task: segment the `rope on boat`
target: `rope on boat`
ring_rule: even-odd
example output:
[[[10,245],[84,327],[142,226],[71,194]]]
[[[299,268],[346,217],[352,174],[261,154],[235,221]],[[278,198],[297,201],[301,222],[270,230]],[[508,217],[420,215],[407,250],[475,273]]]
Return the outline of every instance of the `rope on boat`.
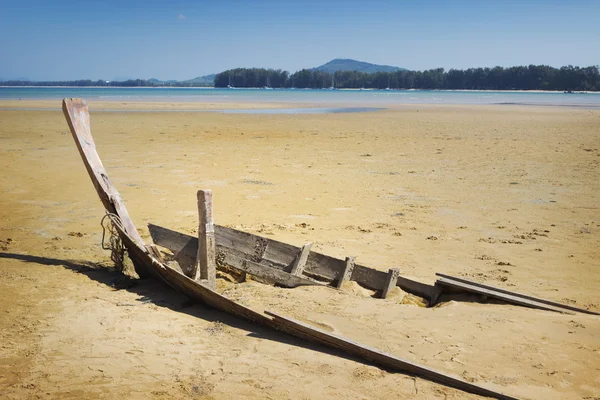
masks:
[[[117,229],[117,226],[124,231],[121,219],[118,215],[106,211],[106,212],[101,221],[101,225],[103,229],[101,246],[105,250],[111,250],[111,259],[118,270],[122,272],[124,268],[124,256],[125,250]],[[106,236],[108,231],[108,237]]]

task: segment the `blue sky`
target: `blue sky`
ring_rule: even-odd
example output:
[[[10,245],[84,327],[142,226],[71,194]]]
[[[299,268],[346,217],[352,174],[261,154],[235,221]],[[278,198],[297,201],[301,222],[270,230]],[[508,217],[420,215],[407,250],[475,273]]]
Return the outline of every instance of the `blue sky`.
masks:
[[[544,64],[560,66],[569,64],[583,66],[600,64],[600,0],[579,1],[527,0],[495,0],[331,1],[238,1],[78,0],[0,0],[0,79],[28,78],[34,80],[104,79],[129,78],[187,79],[236,67],[272,67],[291,71],[318,66],[334,58],[349,58],[419,70],[440,67],[448,69],[482,66]]]

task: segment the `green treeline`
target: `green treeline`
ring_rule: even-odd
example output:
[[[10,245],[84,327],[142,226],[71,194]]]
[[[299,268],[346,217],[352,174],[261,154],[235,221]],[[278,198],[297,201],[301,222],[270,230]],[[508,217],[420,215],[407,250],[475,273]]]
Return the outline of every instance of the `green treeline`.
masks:
[[[367,73],[352,71],[340,71],[333,74],[316,70],[303,69],[290,75],[287,71],[253,68],[240,68],[221,72],[215,76],[215,87],[262,87],[269,86],[275,88],[308,88],[317,89],[333,87],[338,89],[361,88],[384,89],[454,89],[477,90],[547,90],[570,91],[600,91],[600,72],[597,65],[583,68],[570,66],[558,68],[541,65],[485,68],[472,68],[465,70],[451,69],[447,72],[442,68],[420,71],[401,70],[394,72]]]
[[[224,71],[216,75],[214,86],[223,88],[229,86],[243,88],[249,87],[296,88],[305,88],[318,89],[334,87],[338,89],[362,88],[375,89],[454,89],[477,90],[547,90],[570,91],[600,91],[600,74],[598,66],[582,67],[567,66],[559,68],[541,65],[485,68],[472,68],[464,70],[451,69],[447,71],[441,68],[422,71],[399,70],[394,72],[367,73],[354,71],[339,71],[334,74],[313,69],[304,69],[291,74],[287,71],[257,68],[240,68]],[[96,86],[103,87],[198,87],[208,85],[186,81],[171,81],[165,82],[154,80],[132,79],[124,81],[85,80],[36,82],[32,81],[8,81],[0,82],[0,86],[65,86],[88,87]]]
[[[292,87],[291,84],[289,72],[280,70],[257,68],[239,68],[228,70],[215,75],[215,87],[228,87],[228,86],[244,88],[251,88],[266,87],[281,88]]]

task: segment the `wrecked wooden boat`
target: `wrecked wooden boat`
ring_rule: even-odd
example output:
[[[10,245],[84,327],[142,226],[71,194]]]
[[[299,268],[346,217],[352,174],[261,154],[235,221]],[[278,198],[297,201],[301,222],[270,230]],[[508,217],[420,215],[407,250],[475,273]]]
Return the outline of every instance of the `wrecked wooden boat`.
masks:
[[[269,282],[284,287],[293,287],[307,285],[325,285],[340,289],[344,282],[353,281],[366,288],[381,293],[388,285],[397,286],[407,292],[426,299],[431,299],[435,287],[398,275],[396,280],[389,278],[395,272],[384,272],[355,263],[353,256],[342,260],[310,250],[310,243],[298,247],[265,237],[215,224],[214,226],[217,251],[217,259],[221,265],[228,266],[261,278],[269,278],[262,275],[264,270],[279,274]],[[195,261],[199,238],[149,223],[148,228],[154,243],[171,251],[182,270],[189,269]],[[306,253],[306,259],[301,256]]]
[[[214,224],[212,218],[212,194],[208,191],[198,191],[200,223],[199,234],[196,238],[155,226],[149,226],[155,243],[171,250],[178,261],[177,265],[168,265],[154,244],[145,243],[132,221],[119,193],[110,181],[99,157],[91,134],[89,110],[85,101],[81,99],[63,99],[63,110],[75,142],[90,177],[115,232],[140,276],[158,278],[173,288],[189,297],[222,311],[295,337],[338,349],[389,370],[411,374],[435,382],[479,395],[502,399],[515,399],[509,396],[354,342],[345,338],[292,319],[267,311],[262,313],[240,304],[218,293],[215,289],[214,283],[216,266],[230,267],[282,286],[291,287],[317,284],[337,288],[350,279],[379,292],[384,298],[392,287],[399,286],[404,290],[433,301],[451,282],[444,285],[427,285],[399,276],[399,270],[391,270],[387,273],[356,264],[351,256],[343,260],[310,251],[310,243],[300,248],[240,231]],[[187,263],[190,267],[178,268]]]
[[[305,247],[298,247],[261,236],[214,224],[217,253],[217,259],[223,268],[230,267],[251,275],[267,283],[289,288],[306,285],[324,285],[339,289],[345,282],[353,281],[365,288],[375,291],[377,297],[384,297],[394,285],[406,292],[422,298],[430,307],[436,305],[444,294],[453,294],[468,293],[494,299],[501,302],[532,308],[569,314],[580,313],[599,315],[597,312],[532,296],[519,293],[440,273],[434,285],[425,284],[400,275],[396,269],[385,272],[353,263],[354,259],[350,256],[343,260],[315,252],[310,251],[300,275],[292,275],[293,267]],[[190,235],[152,224],[148,224],[148,229],[155,244],[169,250],[183,270],[191,267],[195,261],[198,247],[198,238]]]

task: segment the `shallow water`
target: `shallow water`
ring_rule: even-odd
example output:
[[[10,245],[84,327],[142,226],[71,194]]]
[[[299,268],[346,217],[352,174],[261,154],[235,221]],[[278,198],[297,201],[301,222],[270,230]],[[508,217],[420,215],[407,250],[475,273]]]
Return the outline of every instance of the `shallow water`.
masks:
[[[394,90],[322,90],[278,89],[272,90],[250,89],[182,88],[108,88],[28,87],[0,87],[0,99],[5,100],[59,100],[66,97],[80,97],[89,100],[100,100],[124,102],[155,102],[232,103],[237,102],[262,103],[332,105],[343,105],[355,107],[412,104],[506,104],[584,107],[589,108],[600,108],[600,93],[594,93],[526,92],[482,91]]]
[[[95,113],[99,112],[120,113],[145,113],[168,112],[212,112],[230,114],[325,114],[348,113],[357,113],[378,111],[386,109],[381,107],[329,107],[317,108],[311,107],[309,108],[276,108],[254,109],[178,109],[174,110],[166,109],[153,109],[149,110],[139,109],[128,109],[124,110],[114,109],[104,109],[94,110]],[[61,108],[46,108],[20,107],[14,108],[0,107],[0,111],[59,111]]]
[[[218,112],[232,114],[324,114],[347,113],[357,113],[377,111],[385,109],[380,107],[343,107],[333,108],[325,107],[323,108],[290,108],[268,109],[239,109],[215,110]]]

